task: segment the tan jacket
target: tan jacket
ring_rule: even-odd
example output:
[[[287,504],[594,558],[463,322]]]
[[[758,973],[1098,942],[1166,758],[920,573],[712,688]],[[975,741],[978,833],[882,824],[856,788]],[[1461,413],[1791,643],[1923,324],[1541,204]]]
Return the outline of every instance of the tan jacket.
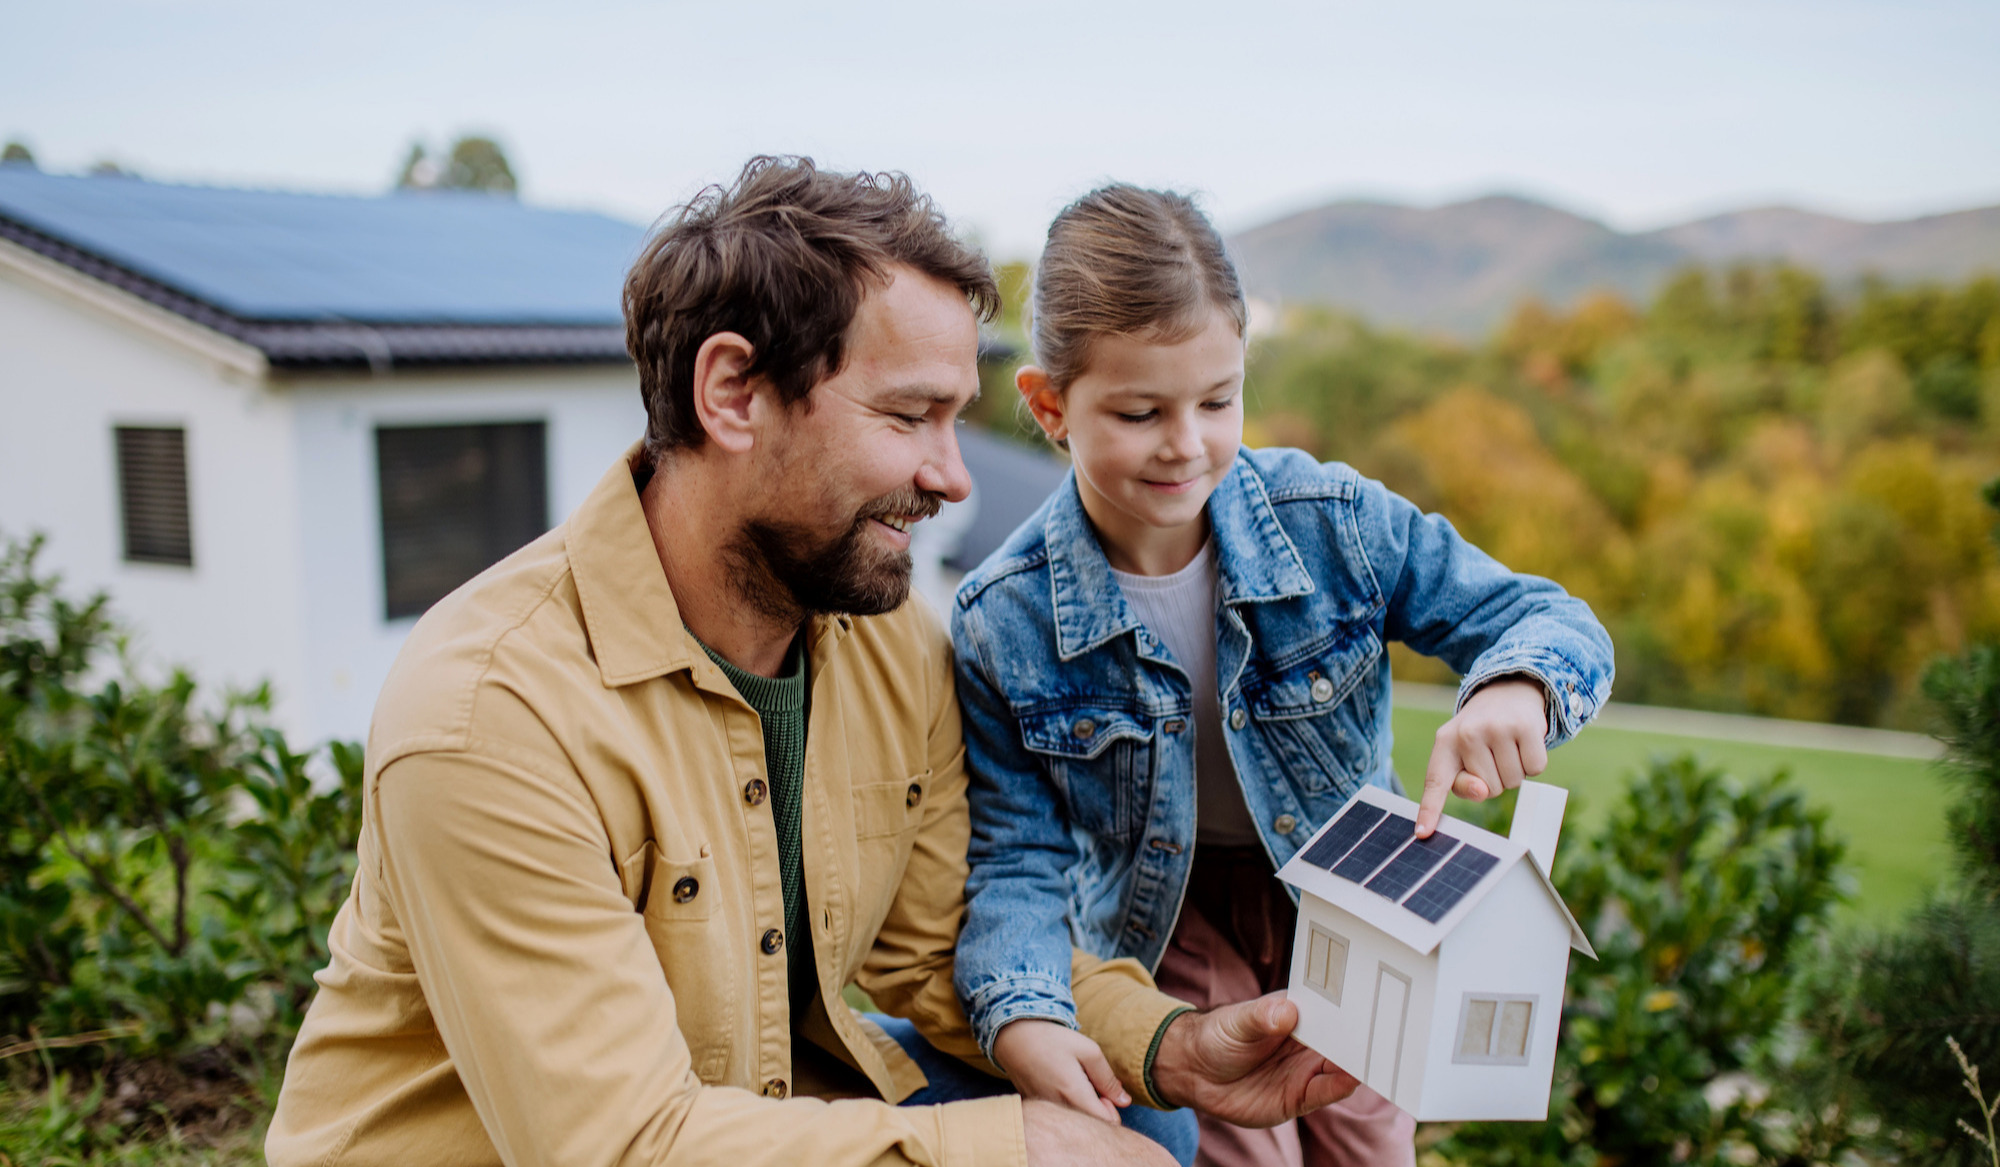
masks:
[[[331,957],[290,1062],[266,1149],[272,1167],[675,1164],[1020,1164],[1024,1159],[1019,1103],[1014,1096],[904,1109],[879,1100],[788,1097],[794,1090],[779,863],[758,717],[685,631],[650,538],[627,462],[619,463],[568,521],[442,601],[418,623],[379,696],[367,750],[366,812],[354,888],[331,929]],[[803,820],[804,870],[822,1002],[800,1028],[860,1070],[883,1099],[901,1100],[924,1083],[913,1061],[840,998],[850,982],[951,1053],[979,1058],[952,987],[952,950],[961,922],[967,828],[960,730],[947,643],[930,613],[914,603],[884,617],[816,619],[809,630],[811,686]],[[1136,1098],[1147,1099],[1141,1070],[1152,1037],[1174,1007],[1135,963],[1076,957],[1078,1013]]]

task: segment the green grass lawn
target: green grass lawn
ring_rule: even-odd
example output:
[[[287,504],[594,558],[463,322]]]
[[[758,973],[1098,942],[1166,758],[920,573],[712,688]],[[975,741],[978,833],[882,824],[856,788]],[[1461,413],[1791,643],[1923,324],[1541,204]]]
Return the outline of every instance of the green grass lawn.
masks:
[[[1951,793],[1932,763],[1890,757],[1713,740],[1593,726],[1552,754],[1546,779],[1572,791],[1568,823],[1593,830],[1622,791],[1625,778],[1655,755],[1692,751],[1741,778],[1757,777],[1787,766],[1812,803],[1829,809],[1831,826],[1849,842],[1848,865],[1855,878],[1855,898],[1843,913],[1850,922],[1887,925],[1950,873],[1943,812]],[[1421,780],[1434,732],[1446,719],[1446,713],[1399,707],[1394,711],[1395,765],[1414,795]]]

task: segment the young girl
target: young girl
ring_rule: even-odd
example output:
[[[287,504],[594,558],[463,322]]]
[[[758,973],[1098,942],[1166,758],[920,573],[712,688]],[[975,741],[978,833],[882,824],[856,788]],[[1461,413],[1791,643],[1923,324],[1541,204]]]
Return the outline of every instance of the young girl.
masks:
[[[1341,464],[1320,464],[1301,451],[1242,449],[1246,304],[1216,231],[1185,196],[1115,185],[1087,194],[1052,223],[1033,289],[1034,365],[1020,369],[1016,384],[1040,426],[1074,460],[1072,478],[961,586],[951,615],[972,787],[969,910],[957,953],[956,984],[983,1046],[1023,1092],[1114,1119],[1123,1093],[1095,1044],[1076,1032],[1068,979],[1071,947],[1144,963],[1164,991],[1207,1008],[1285,987],[1296,906],[1273,874],[1363,784],[1399,789],[1391,764],[1389,640],[1443,659],[1464,676],[1457,715],[1438,732],[1425,779],[1419,834],[1434,827],[1447,791],[1483,799],[1543,770],[1547,748],[1575,734],[1608,695],[1612,672],[1610,640],[1585,605],[1545,579],[1514,574],[1399,496]],[[1412,1164],[1414,1121],[1364,1087],[1347,1101],[1275,1130],[1252,1131],[1202,1119],[1201,1161],[1216,1164]]]

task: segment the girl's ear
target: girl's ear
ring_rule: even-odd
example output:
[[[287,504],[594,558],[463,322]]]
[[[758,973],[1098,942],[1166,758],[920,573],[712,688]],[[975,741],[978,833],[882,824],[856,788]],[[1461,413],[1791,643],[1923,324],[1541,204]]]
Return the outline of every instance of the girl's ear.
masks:
[[[1064,401],[1060,392],[1055,389],[1045,371],[1038,366],[1028,365],[1017,370],[1015,384],[1029,410],[1049,440],[1060,443],[1067,438],[1067,426]]]

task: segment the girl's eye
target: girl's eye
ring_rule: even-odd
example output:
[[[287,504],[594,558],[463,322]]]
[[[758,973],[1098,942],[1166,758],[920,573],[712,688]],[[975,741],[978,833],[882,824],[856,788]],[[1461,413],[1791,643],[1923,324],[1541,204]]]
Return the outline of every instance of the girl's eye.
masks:
[[[1204,402],[1202,407],[1211,411],[1220,411],[1228,409],[1234,404],[1235,398],[1231,397],[1219,400]]]
[[[1127,422],[1138,423],[1150,420],[1156,415],[1157,411],[1152,410],[1136,413],[1119,412],[1116,416]]]

